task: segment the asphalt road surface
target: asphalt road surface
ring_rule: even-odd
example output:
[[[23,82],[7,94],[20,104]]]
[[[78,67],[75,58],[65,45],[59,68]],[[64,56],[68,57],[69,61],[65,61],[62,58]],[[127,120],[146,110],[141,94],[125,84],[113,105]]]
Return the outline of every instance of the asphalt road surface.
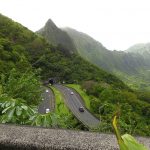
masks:
[[[38,112],[41,114],[45,114],[46,113],[46,109],[50,109],[48,110],[53,111],[54,109],[54,102],[55,104],[54,99],[54,95],[50,88],[44,87],[43,90],[42,97],[42,101],[40,105],[39,104]]]
[[[79,120],[85,125],[91,128],[95,128],[98,127],[98,126],[100,122],[97,118],[90,113],[85,107],[82,99],[76,91],[70,88],[60,85],[58,85],[58,84],[54,86],[64,95],[64,99],[66,104],[74,115],[76,116],[78,120]],[[84,112],[80,112],[79,109],[81,107],[85,108],[84,109]],[[71,94],[72,90],[74,94],[73,95]]]

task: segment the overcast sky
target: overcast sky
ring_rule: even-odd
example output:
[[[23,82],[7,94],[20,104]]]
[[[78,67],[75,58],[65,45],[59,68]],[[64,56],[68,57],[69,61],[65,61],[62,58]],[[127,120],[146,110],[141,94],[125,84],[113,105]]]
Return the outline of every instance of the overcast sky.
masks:
[[[150,42],[150,0],[0,0],[0,13],[11,18],[16,21],[27,27],[32,31],[36,31],[44,26],[45,22],[50,18],[53,20],[58,27],[70,27],[76,29],[80,31],[88,34],[103,44],[107,48],[111,50],[124,50],[137,43],[145,43]]]

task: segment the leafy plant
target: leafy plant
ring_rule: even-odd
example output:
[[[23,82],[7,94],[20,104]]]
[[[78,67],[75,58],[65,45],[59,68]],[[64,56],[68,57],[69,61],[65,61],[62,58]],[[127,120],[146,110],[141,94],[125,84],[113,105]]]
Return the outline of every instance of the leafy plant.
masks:
[[[149,150],[143,145],[138,143],[132,136],[128,134],[123,134],[125,135],[121,136],[117,126],[117,115],[115,115],[113,119],[113,126],[117,139],[120,149],[121,150]]]
[[[28,124],[35,126],[49,127],[58,128],[72,128],[70,121],[70,117],[69,116],[65,114],[60,116],[60,115],[53,112],[49,112],[51,113],[43,114],[35,113],[34,115],[29,118]],[[69,124],[70,122],[70,126]]]
[[[12,69],[8,77],[3,74],[1,75],[0,80],[0,84],[2,85],[3,93],[8,93],[6,94],[15,99],[16,99],[20,98],[26,100],[27,104],[32,104],[37,105],[39,103],[41,95],[41,91],[39,79],[40,78],[36,77],[36,74],[31,71],[30,71],[23,73],[20,72],[15,69]]]
[[[1,115],[0,122],[3,123],[10,123],[25,124],[29,117],[33,115],[35,113],[34,109],[33,109],[27,105],[23,99],[14,99],[4,94],[0,96],[0,107],[1,113],[0,111]]]

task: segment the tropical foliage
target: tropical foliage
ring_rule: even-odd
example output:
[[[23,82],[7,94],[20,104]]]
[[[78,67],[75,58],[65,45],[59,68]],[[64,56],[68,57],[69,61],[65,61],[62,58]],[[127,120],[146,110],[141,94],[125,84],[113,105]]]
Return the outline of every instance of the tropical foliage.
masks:
[[[119,116],[115,115],[113,119],[113,126],[118,142],[120,149],[121,150],[148,150],[145,146],[137,142],[135,138],[128,134],[125,134],[121,136],[117,126],[117,117]]]
[[[110,121],[114,112],[115,112],[118,107],[119,106],[121,110],[121,116],[122,116],[119,120],[119,122],[122,132],[127,132],[131,134],[148,135],[149,137],[150,133],[150,123],[149,119],[150,115],[150,104],[144,101],[144,98],[136,95],[136,94],[130,91],[114,89],[109,85],[105,83],[99,83],[92,81],[87,81],[82,84],[82,87],[91,98],[90,102],[91,110],[91,111],[99,117],[100,116],[102,122],[100,126],[100,130],[103,131],[112,132],[111,121]]]
[[[58,127],[71,128],[86,129],[71,116],[60,113],[50,113],[43,115],[37,113],[37,107],[41,99],[41,81],[45,80],[50,77],[53,77],[60,82],[64,81],[67,83],[79,83],[90,98],[90,108],[95,115],[101,116],[102,122],[100,130],[105,131],[112,131],[112,129],[110,121],[113,113],[116,109],[116,106],[119,104],[122,110],[122,119],[119,120],[121,128],[126,132],[142,135],[150,135],[150,123],[149,119],[150,115],[150,106],[148,103],[149,95],[145,93],[140,93],[138,94],[126,86],[121,80],[109,73],[89,63],[76,54],[68,52],[68,49],[61,45],[55,46],[50,45],[45,39],[36,34],[19,24],[0,14],[0,87],[0,122],[5,123],[12,123],[34,125],[48,127]],[[70,126],[67,125],[72,121],[69,120],[74,120]]]

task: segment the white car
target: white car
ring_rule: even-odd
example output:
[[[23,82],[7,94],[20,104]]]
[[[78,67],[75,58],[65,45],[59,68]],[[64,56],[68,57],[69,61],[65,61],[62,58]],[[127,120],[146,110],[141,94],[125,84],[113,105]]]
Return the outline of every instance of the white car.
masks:
[[[46,113],[49,113],[50,111],[50,109],[48,107],[46,110]]]
[[[48,91],[50,90],[46,90],[46,93],[50,92]]]
[[[72,92],[69,94],[73,95],[75,93]]]

